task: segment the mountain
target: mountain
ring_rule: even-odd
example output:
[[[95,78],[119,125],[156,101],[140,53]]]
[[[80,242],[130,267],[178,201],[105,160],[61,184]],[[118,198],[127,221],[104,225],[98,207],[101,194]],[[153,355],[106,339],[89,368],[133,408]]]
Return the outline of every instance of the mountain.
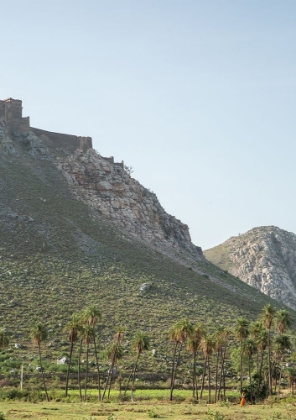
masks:
[[[101,346],[109,342],[117,325],[125,325],[128,344],[137,328],[147,331],[151,337],[151,346],[158,350],[158,355],[152,362],[149,357],[146,362],[155,369],[166,369],[164,356],[168,352],[167,330],[178,318],[187,317],[193,321],[201,321],[212,328],[219,323],[232,325],[237,316],[256,317],[264,305],[270,303],[284,309],[284,304],[276,302],[205,259],[201,249],[191,243],[188,226],[165,212],[155,195],[131,177],[123,162],[116,163],[113,158],[104,158],[92,149],[92,138],[55,133],[31,127],[29,118],[22,118],[22,102],[10,98],[0,102],[0,324],[13,332],[12,340],[30,346],[29,332],[33,323],[39,319],[48,326],[52,358],[67,352],[68,346],[61,330],[72,314],[91,304],[97,304],[103,313],[99,329]]]
[[[276,300],[282,302],[286,305],[295,310],[296,308],[296,235],[292,233],[273,226],[266,226],[264,227],[258,227],[236,237],[232,237],[222,244],[215,247],[204,252],[207,259],[221,268],[240,278],[241,280]]]

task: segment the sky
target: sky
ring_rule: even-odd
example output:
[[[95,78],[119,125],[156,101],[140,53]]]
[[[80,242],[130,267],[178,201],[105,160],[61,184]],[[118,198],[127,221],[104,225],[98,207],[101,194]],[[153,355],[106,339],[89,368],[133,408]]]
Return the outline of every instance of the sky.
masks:
[[[106,157],[111,156],[133,168],[133,177],[155,193],[165,210],[189,226],[192,242],[206,250],[254,227],[272,225],[296,233],[296,163],[296,0],[15,0],[1,3],[0,100],[10,97],[23,100],[23,116],[30,116],[31,126],[51,131],[92,137],[94,149]]]

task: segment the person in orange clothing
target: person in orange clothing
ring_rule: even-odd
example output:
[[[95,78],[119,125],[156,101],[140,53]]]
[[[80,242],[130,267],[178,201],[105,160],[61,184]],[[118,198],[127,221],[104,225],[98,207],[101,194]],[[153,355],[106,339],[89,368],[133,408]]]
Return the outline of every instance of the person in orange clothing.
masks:
[[[240,406],[243,407],[246,403],[246,393],[243,391],[241,395]]]

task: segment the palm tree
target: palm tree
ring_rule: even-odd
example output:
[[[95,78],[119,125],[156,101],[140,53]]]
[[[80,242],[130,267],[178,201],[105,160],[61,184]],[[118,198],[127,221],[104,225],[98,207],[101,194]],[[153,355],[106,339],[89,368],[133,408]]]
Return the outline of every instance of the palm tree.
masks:
[[[257,348],[256,344],[254,340],[250,338],[247,338],[244,344],[244,353],[248,358],[248,366],[249,376],[250,386],[251,402],[253,402],[252,390],[251,365],[251,359],[254,353],[255,354],[257,350]]]
[[[101,319],[101,313],[99,309],[94,305],[90,305],[83,313],[82,318],[92,329],[95,354],[97,372],[98,388],[98,397],[101,402],[101,394],[100,377],[100,373],[98,359],[97,348],[95,331],[95,327],[100,319]]]
[[[113,338],[113,342],[107,349],[107,358],[111,361],[111,365],[109,370],[102,398],[103,401],[109,383],[108,398],[109,398],[111,387],[112,379],[112,375],[114,367],[115,364],[117,360],[122,358],[123,356],[123,349],[121,345],[124,339],[124,331],[122,327],[119,327],[116,333]]]
[[[204,329],[200,324],[196,324],[193,328],[193,330],[189,335],[187,339],[187,348],[193,355],[193,398],[196,398],[197,402],[199,398],[198,396],[196,368],[196,364],[197,354],[200,344],[202,338],[205,333]]]
[[[276,312],[276,317],[275,322],[276,320],[276,326],[279,333],[282,334],[291,326],[291,317],[288,311],[286,310],[280,310]]]
[[[208,386],[209,390],[208,395],[208,403],[211,403],[211,386],[210,365],[210,357],[212,354],[216,344],[214,338],[210,336],[205,335],[202,339],[200,345],[201,348],[204,354],[205,362],[205,367],[207,364],[208,370]],[[202,394],[201,392],[201,396],[202,398]],[[204,379],[204,374],[203,377]]]
[[[133,402],[133,392],[134,388],[135,376],[139,358],[143,351],[144,351],[148,350],[149,346],[149,339],[147,335],[141,331],[137,331],[139,332],[136,332],[135,336],[132,342],[132,347],[136,350],[137,354],[132,374],[132,382],[131,399]],[[128,382],[127,385],[128,387]]]
[[[284,354],[286,350],[290,350],[292,346],[292,344],[289,336],[288,335],[280,334],[275,338],[274,345],[274,351],[275,359],[278,360],[280,368],[279,384],[279,388],[278,392],[280,395],[280,386],[282,374],[282,363],[284,360]],[[276,385],[275,387],[275,393],[276,391]]]
[[[264,357],[264,353],[267,347],[268,343],[268,332],[264,329],[263,328],[257,337],[256,337],[255,341],[257,345],[257,349],[260,353],[261,354],[260,363],[259,373],[258,384],[258,394],[260,389],[262,377],[263,363]]]
[[[86,348],[86,367],[85,380],[84,397],[84,401],[86,401],[87,386],[88,378],[88,363],[89,345],[90,343],[94,333],[93,334],[93,329],[90,325],[86,325],[81,328],[81,336],[85,344]]]
[[[222,378],[223,380],[223,397],[225,401],[226,399],[226,395],[225,376],[224,369],[227,351],[230,337],[231,333],[231,331],[230,329],[226,327],[226,329],[224,326],[223,338],[224,340],[222,352],[221,371],[219,388],[218,393],[218,400],[220,399],[220,395],[222,383]]]
[[[71,321],[64,327],[64,332],[68,333],[69,340],[71,344],[70,345],[70,349],[69,362],[67,371],[65,393],[66,397],[68,394],[68,385],[70,370],[71,363],[72,361],[72,357],[74,344],[77,339],[80,326],[80,318],[76,315],[73,314],[72,317]]]
[[[242,392],[242,379],[243,377],[242,366],[243,348],[243,344],[244,340],[248,337],[249,333],[249,321],[244,318],[239,318],[236,320],[235,329],[235,335],[237,340],[239,341],[241,350],[240,353],[240,392]]]
[[[174,385],[176,377],[177,367],[179,363],[181,351],[183,346],[186,341],[187,337],[192,333],[193,327],[191,323],[186,319],[181,319],[171,328],[169,332],[169,336],[170,340],[174,341],[175,345],[174,350],[173,362],[172,369],[171,378],[170,401],[172,401],[173,395]],[[177,349],[179,344],[179,349],[177,358],[176,359]]]
[[[42,373],[43,385],[47,400],[48,401],[50,400],[49,399],[46,386],[45,381],[44,373],[42,365],[41,348],[41,343],[46,340],[48,335],[46,327],[42,324],[38,322],[34,326],[31,331],[31,337],[34,344],[37,344],[38,348],[40,364],[41,371]]]
[[[268,340],[267,344],[268,352],[268,377],[269,393],[271,396],[272,390],[272,380],[271,359],[271,338],[270,340],[271,332],[271,328],[273,325],[276,312],[276,309],[270,304],[267,305],[262,308],[261,320],[266,329],[268,333]]]
[[[251,323],[249,329],[250,337],[254,339],[257,344],[258,339],[260,335],[263,330],[263,327],[261,322],[257,320],[257,321]],[[257,351],[256,367],[258,373],[259,371],[259,353]],[[258,348],[257,349],[258,351]]]
[[[219,362],[220,358],[221,360],[220,383],[221,385],[222,373],[222,353],[223,347],[225,343],[225,327],[223,326],[219,326],[214,333],[213,337],[215,342],[215,346],[214,350],[216,350],[216,355],[215,376],[215,396],[214,400],[215,404],[217,402],[218,386],[218,380]]]

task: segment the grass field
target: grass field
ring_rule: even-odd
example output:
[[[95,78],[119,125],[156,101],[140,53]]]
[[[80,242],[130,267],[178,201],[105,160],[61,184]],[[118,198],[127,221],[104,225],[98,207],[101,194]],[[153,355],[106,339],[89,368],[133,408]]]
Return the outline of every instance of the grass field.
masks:
[[[118,397],[118,392],[114,392],[111,396],[111,402],[107,401],[103,403],[97,402],[93,399],[95,395],[95,390],[90,397],[93,401],[85,403],[77,402],[77,392],[72,393],[67,402],[63,401],[38,402],[34,403],[19,401],[0,401],[0,420],[24,419],[61,420],[71,419],[76,420],[142,420],[152,418],[157,418],[175,420],[274,420],[296,420],[296,398],[282,396],[281,401],[268,400],[263,404],[239,406],[239,395],[231,394],[231,403],[227,401],[209,405],[202,401],[198,404],[191,404],[191,391],[181,390],[176,390],[173,403],[168,401],[168,390],[138,390],[135,394],[136,401],[114,402]]]
[[[296,417],[296,408],[294,404],[269,405],[249,405],[242,408],[238,404],[226,406],[217,405],[194,405],[185,403],[177,404],[164,403],[150,401],[145,403],[126,403],[122,404],[112,403],[59,403],[54,402],[46,403],[2,402],[1,407],[5,420],[14,419],[32,419],[55,420],[59,419],[64,420],[68,419],[87,420],[103,419],[112,420],[139,420],[153,418],[158,418],[176,420],[202,420],[206,419],[211,420],[274,420],[278,419],[285,420],[294,420]]]

